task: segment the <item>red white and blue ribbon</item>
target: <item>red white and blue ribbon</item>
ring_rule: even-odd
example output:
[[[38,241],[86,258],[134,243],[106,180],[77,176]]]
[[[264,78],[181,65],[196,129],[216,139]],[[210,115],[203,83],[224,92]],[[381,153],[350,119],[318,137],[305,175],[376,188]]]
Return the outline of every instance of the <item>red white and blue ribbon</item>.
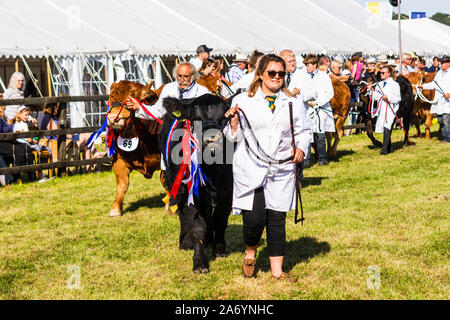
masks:
[[[179,120],[175,119],[169,131],[168,137],[166,141],[164,153],[165,154],[166,166],[168,169],[169,167],[169,160],[168,162],[169,156],[169,150],[170,142],[172,141],[172,137],[176,127],[177,127],[178,123],[178,121]]]
[[[100,129],[96,131],[89,137],[87,141],[86,146],[90,149],[93,147],[94,143],[98,138],[102,132],[106,129],[107,125],[107,120],[109,112],[110,106],[109,101],[107,107],[107,112],[106,117]]]
[[[170,194],[174,199],[177,196],[181,183],[186,184],[188,191],[188,205],[194,204],[194,195],[199,197],[198,191],[200,185],[205,185],[208,180],[201,169],[198,159],[198,154],[201,150],[200,145],[196,137],[191,134],[190,129],[190,121],[186,119],[186,123],[182,143],[183,159],[173,185]],[[166,147],[170,144],[169,138]],[[166,153],[168,156],[168,147]]]

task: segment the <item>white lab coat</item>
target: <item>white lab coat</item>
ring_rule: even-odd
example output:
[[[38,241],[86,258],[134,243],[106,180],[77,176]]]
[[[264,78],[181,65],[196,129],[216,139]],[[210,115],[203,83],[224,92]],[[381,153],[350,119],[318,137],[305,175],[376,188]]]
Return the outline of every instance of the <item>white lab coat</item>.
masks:
[[[304,84],[306,80],[306,76],[307,72],[304,68],[302,69],[296,68],[290,75],[291,79],[288,88],[292,93],[295,88],[297,88],[301,90],[304,86]],[[287,74],[285,80],[287,81]]]
[[[163,105],[163,99],[167,97],[173,97],[179,99],[180,97],[180,93],[177,80],[173,82],[169,83],[162,89],[159,99],[154,105],[144,105],[155,117],[161,119],[164,115],[166,113],[166,109]],[[195,98],[201,96],[201,95],[210,93],[207,88],[194,83],[189,89],[189,90],[183,93],[183,99]],[[140,108],[135,114],[136,117],[144,119],[154,119],[148,115]]]
[[[258,153],[259,157],[265,159],[264,155],[258,147],[243,116],[239,115],[243,128],[239,127],[233,135],[229,123],[224,129],[224,134],[229,140],[237,142],[237,144],[233,158],[233,174],[234,178],[233,201],[233,209],[237,212],[244,210],[252,210],[255,189],[263,186],[266,208],[277,211],[285,212],[295,208],[295,164],[291,161],[278,165],[270,165],[257,159],[247,148],[243,136],[247,137],[251,149]],[[277,95],[274,114],[268,107],[268,102],[260,88],[253,98],[248,97],[248,93],[241,93],[233,99],[232,106],[238,106],[247,116],[254,133],[262,149],[273,158],[281,160],[291,156],[292,148],[292,139],[290,125],[289,102],[293,102],[293,117],[296,146],[304,152],[306,158],[308,154],[308,147],[312,140],[312,134],[305,107],[301,99],[290,97],[281,91]]]
[[[194,65],[195,69],[198,70],[200,69],[203,63],[203,60],[202,60],[197,57],[193,58],[189,61],[189,62]]]
[[[312,126],[312,131],[316,133],[335,132],[335,124],[333,114],[330,103],[331,100],[334,96],[334,91],[331,80],[328,74],[322,71],[317,70],[314,77],[311,79],[311,74],[307,73],[303,75],[303,89],[302,93],[304,102],[307,107],[307,112],[311,118]],[[314,100],[318,103],[315,107],[309,107],[307,102]]]
[[[388,78],[387,80],[379,82],[375,87],[373,95],[373,99],[375,99],[375,101],[379,101],[376,115],[378,116],[375,129],[375,133],[383,133],[384,128],[391,130],[393,124],[396,118],[396,114],[399,108],[399,104],[401,100],[401,93],[399,84],[391,78]],[[379,99],[385,94],[388,98],[389,103],[391,107],[383,99]]]
[[[439,70],[434,79],[434,81],[427,83],[423,84],[423,89],[428,90],[435,90],[434,102],[431,106],[430,113],[439,115],[446,114],[450,114],[450,99],[446,99],[445,96],[446,93],[450,93],[450,72],[448,69],[447,71]]]
[[[243,89],[246,91],[248,91],[250,85],[254,79],[255,75],[255,71],[253,71],[253,72],[245,74],[242,78],[231,86],[232,91],[235,92],[239,89]]]

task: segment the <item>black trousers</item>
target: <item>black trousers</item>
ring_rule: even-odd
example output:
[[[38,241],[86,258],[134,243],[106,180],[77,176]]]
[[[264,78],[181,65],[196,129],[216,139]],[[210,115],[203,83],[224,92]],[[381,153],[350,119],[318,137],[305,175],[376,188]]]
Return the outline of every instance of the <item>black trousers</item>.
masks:
[[[261,187],[255,191],[253,206],[253,210],[249,211],[245,210],[242,211],[243,219],[243,232],[244,242],[246,246],[256,246],[260,240],[265,227],[266,228],[267,240],[269,255],[273,257],[278,256],[285,256],[286,231],[285,233],[286,212],[282,212],[266,209],[265,206],[264,189]]]
[[[0,153],[7,167],[11,164],[14,166],[30,165],[33,164],[33,160],[34,158],[32,153],[32,149],[26,144],[7,141],[2,141],[4,142],[0,142]],[[20,178],[20,174],[13,174],[14,181]],[[33,172],[29,174],[33,181],[33,178],[34,173]]]

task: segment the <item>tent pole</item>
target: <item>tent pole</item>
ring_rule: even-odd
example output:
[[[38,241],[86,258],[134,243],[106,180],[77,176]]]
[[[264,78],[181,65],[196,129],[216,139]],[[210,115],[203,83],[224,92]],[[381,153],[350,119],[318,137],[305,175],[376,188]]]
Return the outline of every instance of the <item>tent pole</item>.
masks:
[[[47,56],[46,62],[47,78],[48,94],[49,97],[53,96],[52,95],[51,77],[50,72],[50,67],[48,58]]]
[[[15,72],[18,72],[19,70],[19,61],[17,57],[15,59]]]
[[[104,69],[105,83],[108,83],[108,76],[107,67],[107,63],[105,63]],[[106,86],[105,89],[105,93],[108,94],[108,86]]]
[[[399,68],[399,73],[402,74],[402,51],[401,32],[401,12],[400,7],[401,5],[401,1],[398,1],[398,30],[399,48],[399,61],[400,59]]]

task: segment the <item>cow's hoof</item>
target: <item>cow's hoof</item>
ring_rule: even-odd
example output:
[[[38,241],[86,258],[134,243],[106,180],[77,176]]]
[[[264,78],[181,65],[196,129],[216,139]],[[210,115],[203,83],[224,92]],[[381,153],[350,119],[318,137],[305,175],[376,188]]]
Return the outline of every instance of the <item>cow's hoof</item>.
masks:
[[[114,217],[121,216],[122,214],[120,211],[116,210],[112,210],[110,211],[108,216],[110,217]]]
[[[226,250],[226,245],[222,243],[217,243],[213,248],[213,255],[216,257],[226,257],[228,254]]]
[[[209,268],[196,267],[198,268],[194,268],[193,271],[194,273],[199,274],[207,274],[209,272]]]

